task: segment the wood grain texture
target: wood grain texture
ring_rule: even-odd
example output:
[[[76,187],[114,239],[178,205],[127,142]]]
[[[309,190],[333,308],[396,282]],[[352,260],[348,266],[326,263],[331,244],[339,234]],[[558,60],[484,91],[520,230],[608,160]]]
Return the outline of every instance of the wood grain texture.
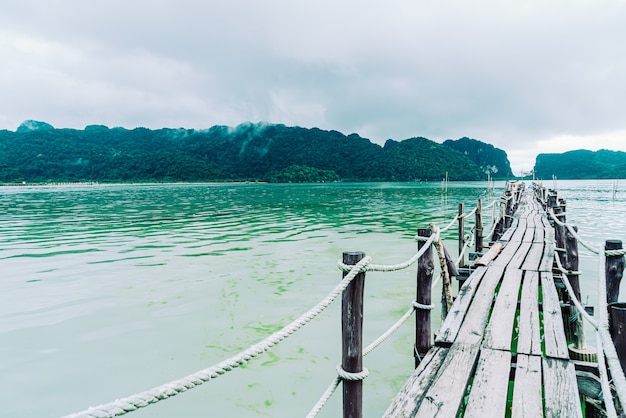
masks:
[[[522,354],[518,354],[515,375],[512,408],[512,418],[534,418],[543,416],[542,386],[541,359],[539,356],[530,356]]]
[[[506,409],[507,400],[508,384],[511,366],[511,353],[507,351],[493,350],[483,348],[481,351],[468,401],[464,414],[464,418],[504,417]]]
[[[561,313],[559,298],[554,283],[552,273],[541,272],[541,280],[543,296],[543,319],[545,348],[546,356],[563,359],[569,359],[567,344]]]

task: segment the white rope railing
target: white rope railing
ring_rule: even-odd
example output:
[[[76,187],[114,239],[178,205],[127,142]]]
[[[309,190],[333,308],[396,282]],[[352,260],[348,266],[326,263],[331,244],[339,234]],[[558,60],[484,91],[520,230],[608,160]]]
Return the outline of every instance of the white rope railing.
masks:
[[[177,380],[171,382],[140,393],[105,404],[89,408],[85,410],[68,416],[73,418],[84,417],[110,417],[122,415],[168,398],[200,385],[246,363],[280,342],[301,328],[317,316],[337,298],[361,270],[370,263],[371,258],[366,256],[355,265],[351,270],[327,296],[312,308],[285,327],[256,344],[234,356],[215,365]]]
[[[386,331],[373,342],[364,349],[362,353],[364,357],[371,352],[386,340],[402,326],[412,315],[416,308],[416,303],[415,300],[410,309],[395,323]],[[318,401],[307,415],[307,418],[312,418],[316,417],[334,393],[342,379],[342,375],[338,374],[325,391]]]
[[[626,378],[622,369],[617,352],[609,331],[608,310],[606,295],[605,268],[606,256],[620,256],[626,254],[626,249],[616,250],[599,250],[582,240],[573,227],[565,222],[561,222],[550,207],[548,212],[556,224],[560,226],[565,226],[572,235],[586,248],[593,253],[598,255],[599,263],[598,295],[599,299],[598,305],[599,317],[597,322],[591,319],[575,296],[574,292],[567,278],[567,274],[573,274],[562,267],[559,256],[554,257],[558,268],[564,273],[562,280],[565,285],[570,297],[580,314],[596,329],[598,345],[597,349],[601,356],[605,358],[621,405],[626,405]],[[603,394],[608,413],[615,414],[615,410],[612,404],[612,399],[607,400],[607,396],[611,397],[611,390],[606,391],[605,386],[608,387],[608,380],[603,385]],[[611,404],[610,409],[608,404]]]
[[[447,231],[460,219],[476,214],[477,207],[469,213],[458,215],[445,227],[441,229],[435,228],[435,232],[428,238],[417,237],[425,241],[421,249],[407,261],[393,265],[380,265],[371,263],[371,258],[366,256],[355,265],[346,265],[340,261],[338,265],[347,274],[341,281],[327,296],[308,311],[283,328],[245,350],[217,364],[184,377],[139,393],[107,403],[103,404],[66,416],[66,418],[100,417],[111,417],[123,415],[149,405],[174,396],[214,379],[248,362],[271,348],[301,328],[316,317],[338,297],[358,273],[369,271],[389,272],[406,269],[415,263],[426,251],[435,240],[439,240],[441,232]],[[367,375],[367,369],[358,373],[346,373],[339,365],[337,369],[338,376],[323,395],[311,412],[315,416],[326,402],[342,379],[361,380]],[[399,328],[411,315],[417,309],[432,309],[435,305],[423,305],[414,301],[410,310],[391,327],[364,350],[363,355],[366,355],[377,347]],[[498,200],[494,200],[487,208],[493,206]]]

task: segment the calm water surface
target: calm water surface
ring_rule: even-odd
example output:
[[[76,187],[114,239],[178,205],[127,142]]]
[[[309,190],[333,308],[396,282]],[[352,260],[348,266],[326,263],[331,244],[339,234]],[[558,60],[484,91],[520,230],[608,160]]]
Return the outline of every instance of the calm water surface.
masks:
[[[451,183],[447,196],[442,197],[440,184],[390,184],[275,185],[261,184],[100,186],[69,187],[1,187],[0,196],[0,417],[55,417],[136,393],[201,370],[237,353],[284,326],[321,300],[342,277],[335,266],[343,251],[364,250],[376,263],[389,264],[404,261],[415,253],[414,232],[432,221],[443,227],[457,213],[459,201],[471,209],[479,197],[486,203],[499,196],[505,184],[496,184],[495,194],[489,194],[486,183]],[[132,413],[133,417],[214,416],[284,417],[305,416],[331,381],[341,352],[339,305],[336,301],[320,318],[247,365],[191,391]],[[559,195],[568,201],[568,220],[579,226],[580,234],[598,247],[607,239],[626,239],[626,181],[621,181],[615,200],[612,194],[613,181],[558,182]],[[410,322],[399,333],[364,360],[371,373],[364,384],[366,417],[381,416],[412,370],[412,332]],[[415,268],[396,273],[367,273],[365,309],[365,344],[372,341],[407,310],[414,296]],[[595,301],[596,258],[581,248],[581,264],[590,278],[583,281],[583,291]],[[319,417],[337,417],[341,411],[339,390]],[[456,253],[456,242],[449,241],[450,253]]]

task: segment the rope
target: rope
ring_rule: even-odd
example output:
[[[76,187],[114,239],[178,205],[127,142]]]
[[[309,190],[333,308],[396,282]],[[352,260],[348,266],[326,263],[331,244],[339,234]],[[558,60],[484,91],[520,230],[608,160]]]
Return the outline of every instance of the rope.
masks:
[[[397,264],[393,265],[388,265],[368,264],[362,267],[360,272],[370,271],[385,272],[397,271],[405,269],[409,267],[413,264],[425,253],[432,243],[434,239],[439,237],[439,232],[431,235],[426,241],[424,246],[413,256],[408,260],[402,263]],[[345,264],[341,261],[338,261],[338,267],[343,271],[350,271],[350,267],[354,267]]]
[[[468,234],[471,236],[466,236],[465,239],[466,243],[464,244],[463,248],[456,261],[455,260],[455,265],[458,267],[463,259],[466,251],[469,248],[474,244],[475,240],[475,235],[473,234]],[[474,229],[473,227],[471,231],[475,230]]]
[[[606,283],[603,279],[605,272],[605,259],[604,254],[599,254],[599,287],[598,291],[599,299],[598,307],[599,309],[598,332],[606,359],[613,381],[621,405],[626,405],[626,379],[619,360],[614,343],[610,335],[609,331],[608,310],[606,296]]]
[[[395,323],[385,332],[363,350],[363,356],[367,355],[375,349],[405,323],[415,310],[415,304],[420,305],[414,300],[412,307]],[[326,404],[335,391],[341,381],[341,377],[338,370],[338,374],[327,388],[318,401],[307,415],[307,418],[315,418],[317,415]],[[422,306],[430,306],[434,307],[434,305],[421,305]]]
[[[573,289],[566,274],[572,274],[563,267],[560,261],[559,257],[553,257],[556,263],[559,270],[564,273],[562,277],[562,281],[566,287],[570,299],[574,304],[578,311],[583,317],[588,322],[597,330],[599,326],[597,322],[588,314],[580,302],[577,298]]]
[[[415,309],[426,310],[431,310],[435,308],[435,305],[433,304],[427,305],[419,303],[415,300],[414,300],[412,304]]]
[[[363,380],[369,375],[369,371],[366,367],[360,372],[348,372],[344,370],[341,364],[338,364],[336,367],[337,374],[341,379],[351,381],[356,381]]]
[[[494,200],[489,204],[485,206],[481,207],[484,209],[488,209],[492,207],[494,205],[499,202],[499,199],[495,199],[497,200]]]
[[[260,342],[232,357],[215,365],[185,377],[137,394],[105,404],[100,405],[68,416],[68,418],[89,417],[110,417],[122,415],[168,398],[200,385],[248,362],[283,340],[301,328],[317,316],[337,298],[361,270],[370,263],[371,258],[366,256],[358,262],[333,290],[325,298],[304,314],[282,329],[274,333]]]

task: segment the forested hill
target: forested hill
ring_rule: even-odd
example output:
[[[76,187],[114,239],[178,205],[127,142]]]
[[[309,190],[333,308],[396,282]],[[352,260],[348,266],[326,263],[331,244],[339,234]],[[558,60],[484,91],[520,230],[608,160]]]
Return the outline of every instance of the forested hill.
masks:
[[[356,134],[345,135],[339,132],[261,123],[257,124],[247,123],[236,127],[216,126],[206,130],[178,129],[137,129],[111,128],[100,125],[89,125],[84,130],[57,129],[44,122],[26,121],[16,131],[0,130],[0,183],[26,182],[30,183],[72,181],[127,182],[214,181],[242,180],[284,182],[335,181],[438,181],[445,177],[446,171],[451,180],[482,180],[486,178],[485,167],[503,163],[492,161],[480,161],[482,168],[467,155],[453,148],[422,138],[413,138],[399,141],[390,140],[382,147]],[[507,158],[505,168],[499,169],[496,173],[510,174]]]
[[[584,150],[576,150],[558,154],[538,154],[534,169],[536,178],[549,179],[554,175],[560,179],[618,179],[626,177],[626,152],[605,150],[594,151]]]
[[[513,177],[513,175],[506,152],[491,145],[471,138],[464,137],[455,141],[451,140],[446,140],[443,144],[453,148],[467,156],[480,167],[483,172],[490,173],[492,177],[507,178]]]

